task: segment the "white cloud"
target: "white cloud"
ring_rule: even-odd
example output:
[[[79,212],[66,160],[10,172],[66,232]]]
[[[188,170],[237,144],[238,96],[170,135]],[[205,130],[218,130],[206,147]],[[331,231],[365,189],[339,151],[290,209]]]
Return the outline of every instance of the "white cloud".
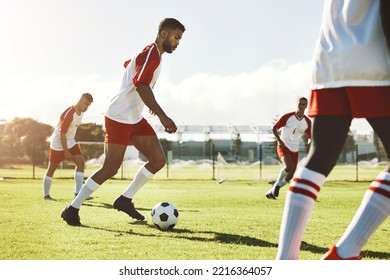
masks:
[[[157,99],[169,116],[173,118],[176,123],[195,124],[237,124],[264,125],[271,124],[274,117],[296,109],[296,99],[300,96],[309,97],[309,88],[310,68],[309,63],[298,63],[289,65],[284,61],[275,61],[252,72],[224,76],[201,74],[194,75],[183,80],[177,84],[173,84],[165,77],[161,77],[156,86]]]
[[[216,125],[271,125],[273,120],[278,116],[296,109],[296,99],[301,96],[310,97],[310,62],[289,64],[283,60],[275,60],[268,64],[260,67],[255,71],[230,75],[212,75],[201,73],[194,75],[175,83],[162,73],[155,89],[156,98],[168,115],[179,125],[203,124]],[[0,91],[5,94],[0,95],[0,119],[10,120],[16,117],[30,117],[54,126],[58,120],[59,116],[66,107],[76,103],[82,92],[90,92],[94,97],[94,102],[84,116],[84,122],[95,122],[99,124],[103,124],[103,114],[110,99],[119,89],[121,77],[114,81],[110,80],[104,80],[98,73],[82,77],[68,76],[49,76],[35,80],[24,79],[23,83],[14,80],[0,85]],[[371,131],[365,120],[354,120],[352,129]],[[145,109],[145,117],[152,123],[158,123],[158,118],[150,116]]]

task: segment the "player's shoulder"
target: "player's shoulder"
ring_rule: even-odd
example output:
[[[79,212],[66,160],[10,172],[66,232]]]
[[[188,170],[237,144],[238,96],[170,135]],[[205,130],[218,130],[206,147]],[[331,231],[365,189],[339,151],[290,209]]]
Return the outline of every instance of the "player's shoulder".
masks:
[[[295,112],[293,111],[291,112],[286,113],[280,118],[286,119],[286,120],[294,116],[295,116]]]
[[[71,106],[67,108],[63,111],[62,116],[72,115],[75,111],[76,113],[76,110],[74,106]]]
[[[304,118],[308,124],[311,124],[312,121],[311,120],[307,115],[304,115]]]
[[[158,48],[156,43],[153,43],[148,45],[136,55],[136,59],[135,61],[137,65],[147,63],[153,63],[157,65],[159,65],[160,61],[160,56]]]
[[[141,49],[140,55],[146,55],[144,54],[154,56],[158,55],[156,56],[160,57],[158,47],[156,43],[150,43],[152,44],[148,44],[142,51]]]

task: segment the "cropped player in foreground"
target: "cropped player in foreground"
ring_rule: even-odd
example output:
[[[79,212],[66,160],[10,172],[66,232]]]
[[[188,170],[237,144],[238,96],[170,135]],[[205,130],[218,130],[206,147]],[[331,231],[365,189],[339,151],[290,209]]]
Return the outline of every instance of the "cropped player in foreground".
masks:
[[[300,97],[297,101],[297,110],[283,115],[273,126],[272,131],[277,140],[277,153],[284,166],[280,171],[277,179],[272,188],[265,194],[268,199],[276,199],[279,195],[280,188],[289,183],[293,176],[298,163],[299,153],[299,147],[300,141],[303,135],[307,135],[307,139],[311,139],[311,121],[308,117],[304,115],[305,110],[308,104],[308,100],[304,97]],[[279,136],[279,130],[281,130],[281,134]],[[308,150],[308,145],[306,142],[306,147]]]
[[[389,1],[371,0],[325,0],[323,18],[319,40],[314,55],[313,82],[308,116],[314,116],[311,148],[304,168],[299,168],[293,179],[287,194],[280,235],[277,259],[297,259],[303,235],[321,187],[334,166],[343,147],[352,118],[365,118],[380,138],[389,158],[390,152],[390,55],[388,42],[389,20]],[[326,260],[347,260],[360,259],[362,249],[369,239],[390,213],[390,165],[378,175],[364,195],[362,202],[353,219],[341,238],[322,258]]]
[[[133,218],[139,220],[144,220],[144,216],[135,209],[132,200],[137,191],[152,178],[154,174],[164,167],[166,160],[162,148],[155,132],[148,122],[143,118],[142,114],[145,104],[149,109],[151,113],[158,116],[167,133],[176,133],[177,127],[173,120],[167,116],[154,97],[153,88],[160,73],[161,57],[164,53],[172,53],[178,46],[186,27],[174,18],[166,18],[160,24],[157,37],[154,43],[148,45],[131,60],[125,62],[125,70],[120,91],[111,101],[105,115],[105,121],[106,135],[105,139],[106,147],[106,156],[102,167],[90,176],[86,181],[82,189],[73,201],[62,212],[61,217],[70,225],[80,226],[79,210],[82,204],[90,194],[95,191],[107,180],[116,174],[121,165],[127,145],[133,144],[149,161],[139,169],[130,185],[113,203],[113,207],[119,211],[123,211]]]
[[[93,101],[92,95],[88,93],[83,93],[77,104],[66,109],[61,115],[58,123],[50,138],[50,143],[49,164],[45,175],[43,179],[44,199],[53,201],[57,200],[50,196],[50,191],[54,174],[58,166],[62,161],[67,160],[73,161],[76,165],[74,176],[75,184],[75,195],[79,192],[82,186],[84,177],[84,169],[85,163],[79,146],[75,140],[75,135],[78,127],[82,120],[83,114],[86,111]]]

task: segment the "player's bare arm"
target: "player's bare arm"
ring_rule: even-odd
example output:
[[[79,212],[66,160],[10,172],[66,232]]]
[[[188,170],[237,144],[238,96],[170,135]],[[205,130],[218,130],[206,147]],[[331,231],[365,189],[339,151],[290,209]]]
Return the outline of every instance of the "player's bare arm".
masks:
[[[282,148],[285,148],[286,147],[284,143],[281,139],[277,128],[275,127],[277,126],[273,126],[272,131],[274,135],[277,140],[277,141]]]
[[[145,84],[139,83],[137,87],[137,91],[145,104],[150,110],[153,114],[159,117],[161,123],[164,127],[166,132],[170,133],[174,133],[178,130],[177,129],[176,125],[172,119],[167,116],[156,100],[153,92],[149,85]]]

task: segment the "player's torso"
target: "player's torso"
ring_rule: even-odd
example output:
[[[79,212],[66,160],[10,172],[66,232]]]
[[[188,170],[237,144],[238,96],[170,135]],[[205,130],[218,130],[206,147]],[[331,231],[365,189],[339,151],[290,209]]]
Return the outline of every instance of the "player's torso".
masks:
[[[134,57],[126,67],[119,93],[112,99],[106,114],[110,118],[118,122],[134,124],[139,122],[142,118],[142,112],[145,105],[136,89],[137,82],[149,84],[151,88],[153,88],[159,76],[161,68],[160,57],[157,49],[157,45],[153,44],[145,49],[139,54]]]
[[[295,113],[291,113],[284,116],[285,120],[284,126],[282,128],[281,136],[280,136],[282,140],[288,148],[292,151],[298,151],[299,145],[299,143],[302,137],[306,132],[309,127],[309,123],[307,121],[304,116],[300,119]]]
[[[380,0],[325,0],[323,19],[321,29],[321,36],[316,48],[314,55],[313,80],[313,89],[318,89],[326,87],[361,86],[390,85],[390,58],[389,51],[386,44],[386,40],[382,30],[379,12]]]
[[[58,124],[52,134],[51,138],[50,147],[55,150],[63,150],[60,136],[61,132],[65,133],[68,144],[68,148],[70,148],[76,144],[75,137],[78,127],[82,121],[83,113],[78,114],[73,106],[71,106],[62,113]]]

